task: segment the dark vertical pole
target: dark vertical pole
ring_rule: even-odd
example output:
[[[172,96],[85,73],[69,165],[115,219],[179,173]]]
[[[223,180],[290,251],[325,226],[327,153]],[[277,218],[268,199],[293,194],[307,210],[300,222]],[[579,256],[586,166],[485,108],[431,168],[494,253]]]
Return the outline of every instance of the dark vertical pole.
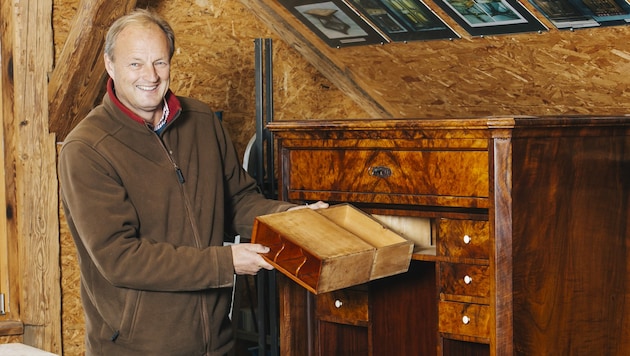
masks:
[[[279,327],[278,316],[279,312],[276,285],[276,274],[274,270],[268,273],[269,278],[268,285],[269,301],[269,322],[270,327],[269,331],[270,337],[271,356],[278,356],[279,352]],[[273,64],[272,39],[265,39],[265,70],[266,88],[265,92],[266,104],[266,123],[273,122]],[[266,166],[267,170],[268,192],[268,197],[275,199],[277,198],[275,183],[274,156],[274,145],[273,136],[270,131],[265,129],[266,135],[266,147],[267,159]]]
[[[263,82],[263,54],[262,39],[255,39],[255,94],[256,138],[254,147],[256,150],[256,162],[255,173],[257,182],[260,188],[264,190],[264,155],[263,144],[264,136],[263,131],[264,123]]]
[[[273,121],[274,110],[273,103],[273,64],[272,39],[265,39],[265,86],[266,123],[268,124]],[[269,130],[265,129],[266,135],[266,145],[267,161],[266,161],[269,198],[276,199],[277,197],[275,185],[274,158],[274,149],[273,135]]]
[[[255,96],[256,136],[254,148],[256,149],[256,160],[255,169],[256,179],[260,188],[264,190],[264,172],[263,147],[263,71],[262,62],[263,58],[262,54],[263,50],[261,39],[255,39]],[[267,272],[261,270],[257,276],[258,321],[258,355],[266,355],[267,345],[266,341],[267,329],[267,316],[266,307],[268,304],[266,288],[268,284]]]
[[[256,137],[255,141],[256,157],[255,171],[257,183],[266,197],[276,199],[273,136],[265,127],[266,124],[273,121],[273,86],[272,39],[264,39],[264,49],[262,39],[255,39],[255,90],[256,124]],[[266,355],[267,347],[267,328],[269,328],[270,347],[271,355],[275,356],[279,354],[278,306],[276,286],[276,275],[274,271],[269,272],[262,270],[258,273],[257,281],[258,303],[258,347],[259,355]]]

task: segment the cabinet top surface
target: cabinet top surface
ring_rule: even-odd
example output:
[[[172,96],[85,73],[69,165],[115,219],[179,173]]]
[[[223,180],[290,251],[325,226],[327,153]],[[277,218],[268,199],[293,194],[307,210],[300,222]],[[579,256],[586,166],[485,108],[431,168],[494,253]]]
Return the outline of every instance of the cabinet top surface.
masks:
[[[316,129],[321,131],[356,130],[432,130],[479,130],[531,128],[535,129],[572,128],[586,128],[621,127],[630,128],[630,114],[623,116],[611,116],[603,117],[581,116],[545,117],[527,117],[523,116],[507,117],[459,118],[433,119],[334,119],[326,120],[320,119],[281,121],[272,122],[267,124],[267,128],[275,132],[310,130]]]

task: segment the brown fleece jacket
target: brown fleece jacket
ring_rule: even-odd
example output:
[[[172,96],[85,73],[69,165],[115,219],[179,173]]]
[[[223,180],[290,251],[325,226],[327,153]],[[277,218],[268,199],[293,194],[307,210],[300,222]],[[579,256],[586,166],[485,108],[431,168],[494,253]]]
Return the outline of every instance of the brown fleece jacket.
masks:
[[[177,98],[169,92],[169,102],[172,118],[160,137],[148,127],[131,119],[109,91],[102,104],[96,108],[67,136],[59,156],[59,173],[63,204],[70,230],[76,243],[81,272],[81,289],[86,321],[86,355],[223,355],[232,347],[233,337],[228,316],[234,272],[230,247],[222,247],[225,232],[233,230],[247,236],[256,216],[285,210],[294,205],[266,199],[259,193],[255,181],[242,169],[235,149],[223,127],[206,105],[193,99]]]

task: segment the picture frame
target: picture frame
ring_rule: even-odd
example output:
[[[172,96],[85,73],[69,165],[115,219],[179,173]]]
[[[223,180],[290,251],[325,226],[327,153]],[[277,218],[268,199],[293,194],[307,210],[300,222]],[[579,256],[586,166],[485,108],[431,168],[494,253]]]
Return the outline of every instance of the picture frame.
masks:
[[[441,8],[472,36],[496,35],[529,32],[548,31],[547,27],[541,22],[521,4],[515,0],[433,0]]]
[[[279,0],[280,3],[331,47],[338,48],[348,46],[376,44],[384,43],[389,41],[341,0]]]
[[[421,0],[344,0],[345,3],[366,18],[375,26],[379,28],[392,42],[402,42],[418,40],[452,39],[461,37],[450,27]]]
[[[627,0],[599,0],[595,1],[591,0],[529,0],[531,4],[547,18],[553,25],[559,29],[574,29],[604,26],[625,25],[630,24],[630,2]]]

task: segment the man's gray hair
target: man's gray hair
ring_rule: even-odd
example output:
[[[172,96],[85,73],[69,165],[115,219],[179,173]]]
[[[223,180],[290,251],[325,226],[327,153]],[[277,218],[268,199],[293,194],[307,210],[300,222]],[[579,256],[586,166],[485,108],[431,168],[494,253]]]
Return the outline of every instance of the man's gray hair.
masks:
[[[167,38],[169,49],[169,59],[172,59],[175,48],[175,37],[174,32],[168,23],[156,13],[152,11],[144,9],[136,9],[133,11],[117,19],[110,27],[106,36],[105,43],[104,52],[113,62],[114,58],[114,47],[118,36],[124,29],[130,25],[139,25],[145,27],[155,23],[163,32]]]

